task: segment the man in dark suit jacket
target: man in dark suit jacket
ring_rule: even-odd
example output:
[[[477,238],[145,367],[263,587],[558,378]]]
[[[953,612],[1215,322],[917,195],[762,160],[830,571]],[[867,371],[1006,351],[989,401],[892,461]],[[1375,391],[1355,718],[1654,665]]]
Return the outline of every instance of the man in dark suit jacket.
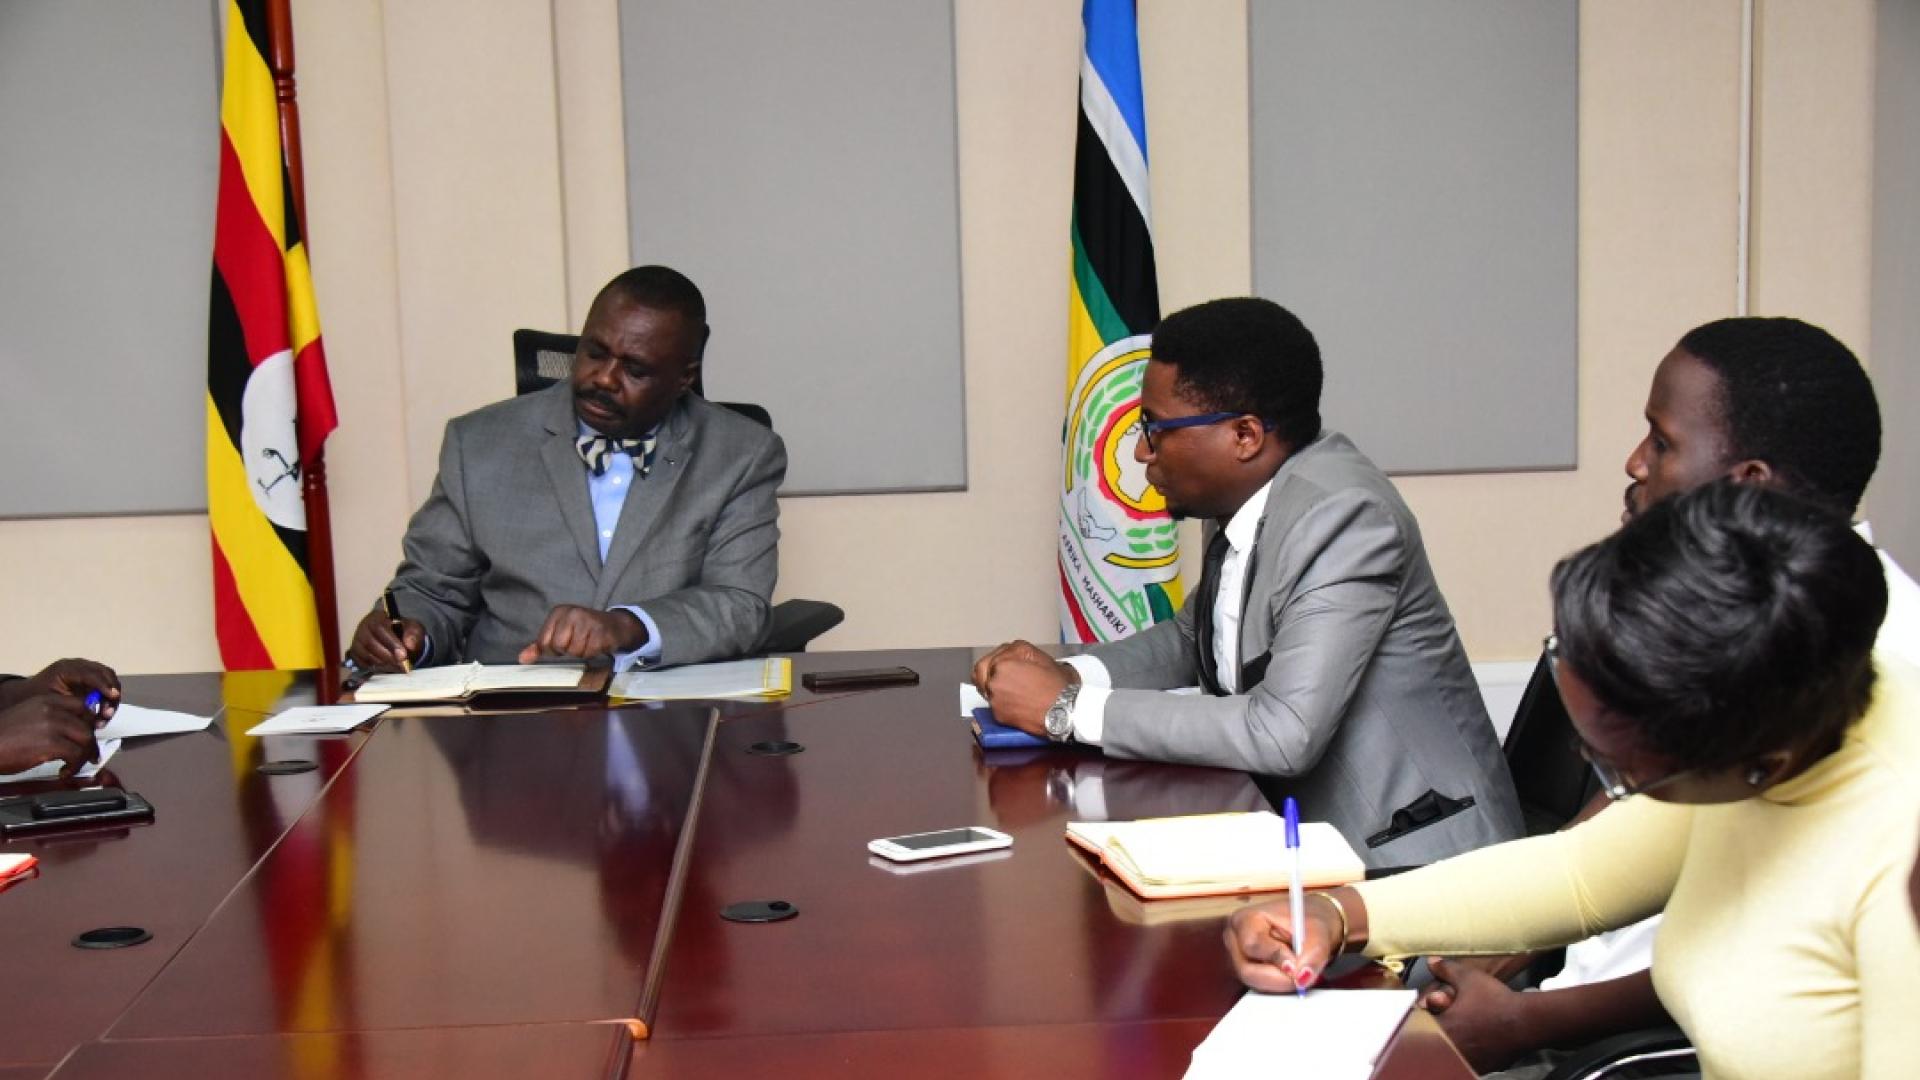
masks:
[[[752,653],[765,634],[777,569],[777,488],[787,467],[783,442],[770,430],[691,393],[708,334],[703,297],[691,281],[667,267],[647,266],[625,272],[602,289],[589,310],[569,381],[453,419],[448,425],[432,494],[410,521],[392,590],[402,617],[396,622],[377,606],[359,624],[348,656],[362,670],[395,670],[404,658],[426,665],[470,660],[529,663],[543,656],[612,657],[617,669],[637,663],[684,664]]]
[[[1058,665],[1023,641],[1002,646],[979,661],[974,676],[1002,722],[1054,738],[1097,743],[1111,756],[1247,769],[1271,801],[1293,794],[1309,817],[1334,823],[1371,866],[1421,863],[1518,835],[1520,820],[1514,789],[1449,611],[1430,570],[1416,522],[1388,479],[1343,436],[1320,428],[1321,363],[1315,339],[1291,314],[1271,302],[1250,298],[1210,302],[1169,316],[1155,331],[1141,398],[1143,435],[1135,454],[1175,515],[1214,518],[1204,580],[1176,618]],[[1161,691],[1196,683],[1209,693],[1182,697]]]

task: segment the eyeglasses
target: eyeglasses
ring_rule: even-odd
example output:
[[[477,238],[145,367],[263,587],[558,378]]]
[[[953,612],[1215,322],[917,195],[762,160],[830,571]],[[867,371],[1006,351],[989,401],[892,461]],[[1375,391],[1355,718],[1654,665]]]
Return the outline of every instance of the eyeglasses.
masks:
[[[1697,771],[1693,769],[1681,769],[1645,783],[1635,783],[1617,766],[1600,755],[1579,736],[1577,728],[1569,731],[1572,746],[1594,771],[1602,789],[1611,801],[1619,801],[1637,794],[1644,794],[1664,787]],[[1559,684],[1559,655],[1557,635],[1547,635],[1542,645],[1558,690]]]
[[[1216,424],[1248,415],[1240,412],[1220,411],[1187,416],[1153,420],[1143,419],[1139,422],[1140,431],[1150,453],[1157,452],[1154,441],[1154,436],[1164,431]],[[1260,420],[1264,430],[1275,430],[1275,422],[1264,418]]]

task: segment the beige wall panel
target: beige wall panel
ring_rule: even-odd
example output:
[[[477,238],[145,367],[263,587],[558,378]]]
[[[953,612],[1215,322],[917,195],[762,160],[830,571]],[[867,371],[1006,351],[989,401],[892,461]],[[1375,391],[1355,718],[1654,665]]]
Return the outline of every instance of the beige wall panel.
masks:
[[[409,0],[384,6],[402,363],[407,407],[407,461],[411,502],[423,500],[430,488],[445,420],[512,394],[510,332],[520,326],[549,327],[567,322],[552,16],[549,0],[504,0],[478,5],[451,0]]]
[[[555,54],[566,59],[556,66],[567,281],[567,320],[544,329],[575,332],[583,325],[587,310],[600,286],[629,267],[623,116],[617,0],[553,0]]]
[[[130,673],[215,670],[221,666],[213,631],[210,536],[205,515],[0,521],[0,566],[6,567],[0,634],[0,671],[28,674],[63,656],[92,656]]]
[[[327,448],[338,597],[343,643],[397,563],[399,536],[413,505],[406,469],[407,398],[401,372],[392,168],[389,154],[388,99],[381,5],[375,0],[296,0],[294,10],[308,217],[313,237],[309,250],[340,426]]]
[[[1869,326],[1872,226],[1874,5],[1872,0],[1770,0],[1756,5],[1751,312],[1760,315],[1793,315],[1827,328],[1870,363]]]

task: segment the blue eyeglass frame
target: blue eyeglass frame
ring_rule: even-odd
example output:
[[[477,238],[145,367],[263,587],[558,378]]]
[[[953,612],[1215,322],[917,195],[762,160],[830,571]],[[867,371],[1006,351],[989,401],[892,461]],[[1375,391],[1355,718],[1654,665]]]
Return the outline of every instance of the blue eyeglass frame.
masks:
[[[1216,424],[1251,414],[1239,412],[1221,411],[1189,416],[1150,420],[1143,419],[1138,423],[1149,452],[1157,452],[1154,443],[1154,435],[1165,431]],[[1271,431],[1276,427],[1274,420],[1259,418],[1264,430]]]

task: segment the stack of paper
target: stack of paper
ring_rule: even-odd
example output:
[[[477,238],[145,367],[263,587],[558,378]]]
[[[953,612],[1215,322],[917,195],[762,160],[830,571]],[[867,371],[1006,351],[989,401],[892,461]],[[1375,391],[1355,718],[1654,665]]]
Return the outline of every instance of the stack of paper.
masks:
[[[661,670],[626,672],[613,677],[609,695],[616,700],[683,700],[758,697],[782,697],[791,694],[792,670],[790,659],[783,657],[765,658],[686,666]]]
[[[1210,1080],[1278,1075],[1311,1077],[1315,1080],[1364,1080],[1373,1074],[1375,1063],[1413,1005],[1414,990],[1333,990],[1321,989],[1305,995],[1246,993],[1193,1052],[1186,1080]]]
[[[1150,899],[1289,889],[1293,859],[1285,844],[1285,821],[1268,811],[1151,819],[1132,822],[1068,823],[1067,839],[1097,855],[1114,874],[1138,894]],[[1302,882],[1306,887],[1326,887],[1360,880],[1366,867],[1346,839],[1328,823],[1310,821],[1300,826]]]
[[[469,664],[419,668],[410,673],[386,673],[372,676],[352,693],[356,703],[391,703],[456,701],[469,699],[479,694],[514,693],[594,692],[583,685],[584,664],[486,665],[475,662]]]

